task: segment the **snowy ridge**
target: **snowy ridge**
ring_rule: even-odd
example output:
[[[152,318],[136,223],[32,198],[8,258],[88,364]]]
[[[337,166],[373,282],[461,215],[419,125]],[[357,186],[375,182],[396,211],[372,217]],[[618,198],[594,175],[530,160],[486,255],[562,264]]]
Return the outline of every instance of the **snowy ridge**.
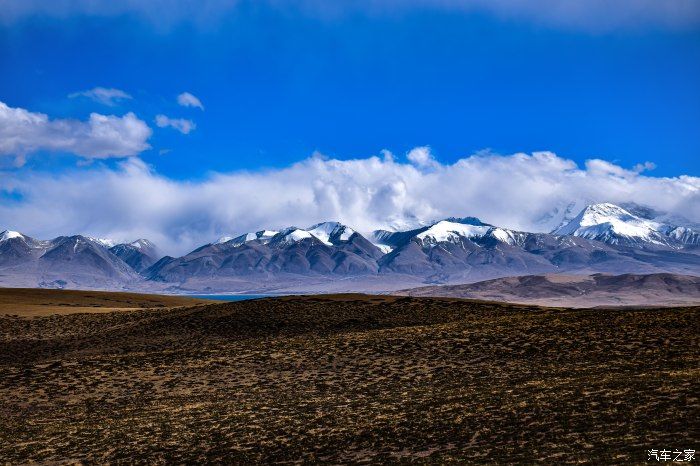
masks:
[[[282,244],[286,245],[291,244],[310,238],[316,238],[307,231],[294,227],[289,227],[278,234],[275,238],[276,242]]]
[[[230,246],[237,247],[252,241],[258,240],[266,244],[269,240],[280,232],[272,230],[261,230],[259,231],[246,233],[235,237],[231,236],[225,236],[220,238],[212,244],[227,244]]]
[[[340,241],[347,241],[356,232],[351,228],[346,226],[338,222],[324,222],[312,226],[305,230],[325,244],[330,245]]]
[[[458,242],[463,238],[469,238],[482,237],[492,228],[488,226],[478,226],[452,222],[444,220],[436,223],[426,230],[420,233],[415,236],[422,244],[427,245],[436,244],[442,242],[449,242],[454,243]]]
[[[670,241],[661,231],[662,225],[655,222],[637,217],[626,210],[616,205],[608,203],[589,205],[570,222],[554,231],[557,235],[570,235],[605,242],[609,244],[639,244],[646,243],[665,246],[669,245]]]
[[[684,244],[693,245],[700,245],[700,231],[691,229],[691,228],[679,226],[671,229],[667,233],[668,236]]]
[[[13,238],[24,238],[24,235],[16,231],[8,230],[6,230],[1,233],[0,234],[0,242],[3,242]]]
[[[329,221],[316,224],[304,229],[291,226],[280,231],[272,230],[263,230],[252,233],[246,233],[236,237],[225,236],[216,241],[214,244],[225,244],[229,246],[237,247],[252,241],[259,241],[266,244],[274,240],[276,244],[288,245],[305,239],[314,238],[326,245],[333,245],[343,241],[347,241],[356,232],[351,228],[338,222]]]
[[[487,235],[492,237],[501,242],[511,245],[517,245],[521,243],[525,234],[519,232],[515,232],[511,230],[505,229],[499,227],[495,227],[491,228]]]
[[[518,232],[500,227],[496,227],[486,224],[471,224],[459,223],[447,220],[443,220],[436,223],[424,231],[414,236],[424,246],[431,246],[444,242],[453,243],[457,243],[464,239],[475,239],[492,238],[502,243],[510,245],[517,245],[521,244],[525,237],[524,233]]]
[[[590,205],[583,210],[572,221],[555,231],[556,234],[576,236],[602,241],[612,244],[617,244],[626,240],[648,242],[663,245],[667,243],[658,235],[659,224],[637,217],[626,210],[613,204],[606,203]]]
[[[154,248],[155,246],[153,243],[146,239],[142,238],[134,241],[128,244],[138,249],[149,248]]]
[[[98,244],[106,248],[110,248],[113,247],[118,244],[118,242],[108,238],[98,238],[86,236],[85,238]]]

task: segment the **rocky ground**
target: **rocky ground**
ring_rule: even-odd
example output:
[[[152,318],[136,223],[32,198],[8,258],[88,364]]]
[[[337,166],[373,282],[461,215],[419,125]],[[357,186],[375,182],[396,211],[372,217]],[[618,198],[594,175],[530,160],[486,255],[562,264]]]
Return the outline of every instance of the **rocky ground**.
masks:
[[[700,308],[566,310],[432,298],[341,295],[329,297],[289,297],[173,309],[34,317],[0,316],[0,463],[75,461],[89,463],[119,462],[152,463],[195,462],[250,463],[291,462],[370,463],[412,461],[450,463],[644,463],[649,448],[700,448]]]

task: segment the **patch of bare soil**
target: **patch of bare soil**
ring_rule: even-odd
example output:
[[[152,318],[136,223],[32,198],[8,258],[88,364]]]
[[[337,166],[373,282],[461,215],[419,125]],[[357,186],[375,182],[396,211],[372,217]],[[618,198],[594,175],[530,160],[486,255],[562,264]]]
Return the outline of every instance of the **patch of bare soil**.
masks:
[[[168,308],[210,303],[212,302],[188,297],[117,292],[23,288],[0,288],[0,315],[4,314],[22,316],[45,316],[54,314],[93,313],[141,309]]]
[[[644,463],[649,448],[696,448],[700,445],[700,308],[564,310],[444,299],[347,295],[266,299],[179,309],[24,318],[0,316],[0,463],[48,462],[231,463],[315,462],[340,463],[424,462],[447,463]]]

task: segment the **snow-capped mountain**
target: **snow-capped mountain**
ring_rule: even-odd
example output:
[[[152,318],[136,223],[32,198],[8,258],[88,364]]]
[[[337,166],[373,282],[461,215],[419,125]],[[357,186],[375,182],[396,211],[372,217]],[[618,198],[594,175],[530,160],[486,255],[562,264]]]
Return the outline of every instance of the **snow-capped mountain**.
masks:
[[[342,242],[348,241],[355,232],[352,228],[335,221],[329,221],[316,224],[304,229],[293,227],[286,228],[270,239],[273,242],[279,244],[292,244],[303,240],[312,238],[319,241],[327,246],[336,245]]]
[[[261,231],[246,233],[235,237],[231,236],[225,236],[220,238],[212,244],[223,244],[227,243],[232,246],[239,246],[252,241],[258,240],[262,242],[269,242],[270,239],[280,232],[271,230],[261,230]]]
[[[272,238],[270,242],[276,245],[290,245],[308,239],[314,239],[319,240],[309,232],[303,229],[295,227],[290,227],[285,229],[284,229]]]
[[[1,232],[0,233],[0,244],[23,244],[30,248],[40,250],[49,246],[51,241],[44,241],[35,239],[29,236],[23,234],[18,231],[6,230]]]
[[[443,243],[458,243],[464,239],[487,238],[492,238],[507,244],[515,244],[520,240],[518,232],[489,225],[474,217],[457,218],[452,217],[437,221],[430,225],[413,230],[397,232],[393,232],[385,230],[375,230],[370,237],[375,244],[387,253],[404,244],[414,239],[424,246],[434,246]]]
[[[6,230],[1,233],[0,234],[0,242],[2,242],[15,238],[23,238],[23,235],[16,231]]]
[[[48,241],[36,240],[25,235],[20,235],[0,243],[0,275],[4,278],[3,282],[18,286],[26,286],[84,288],[118,289],[130,283],[136,283],[141,280],[136,271],[102,245],[91,238],[79,235],[58,237]]]
[[[573,219],[567,224],[555,230],[553,234],[575,236],[603,242],[615,245],[640,247],[649,246],[680,247],[687,245],[697,244],[699,235],[697,231],[687,227],[680,227],[666,224],[640,217],[617,205],[608,203],[590,205],[585,208]]]
[[[414,237],[420,241],[422,245],[435,245],[446,242],[455,243],[462,241],[464,239],[479,239],[492,238],[505,244],[514,245],[521,239],[522,235],[518,232],[485,224],[476,225],[444,220],[436,223]]]
[[[164,258],[143,273],[150,280],[166,282],[189,283],[202,281],[206,277],[212,283],[218,280],[238,280],[251,277],[258,281],[281,276],[296,276],[305,277],[361,275],[376,274],[378,267],[377,260],[384,254],[365,238],[350,228],[337,222],[323,222],[305,229],[290,227],[277,232],[265,230],[255,234],[247,234],[225,242],[205,245],[180,258]]]
[[[0,285],[54,287],[119,289],[128,284],[133,284],[141,281],[136,268],[122,259],[123,255],[121,249],[138,251],[137,255],[150,254],[154,248],[148,240],[138,240],[129,244],[115,245],[108,249],[109,242],[81,235],[62,236],[49,240],[38,240],[16,231],[8,230],[0,233]]]
[[[314,238],[324,244],[329,245],[333,245],[343,241],[347,241],[356,232],[353,229],[338,222],[323,222],[311,226],[307,228],[289,227],[280,231],[274,230],[261,230],[256,232],[246,233],[236,237],[230,236],[225,236],[218,239],[214,244],[225,244],[232,247],[240,246],[253,241],[266,244],[272,241],[278,244],[292,244],[301,241],[305,239]]]
[[[37,240],[19,232],[10,230],[5,230],[0,235],[0,267],[11,267],[40,257],[49,247],[49,242]]]
[[[139,239],[130,243],[124,243],[115,245],[109,248],[109,251],[121,259],[136,271],[140,273],[155,263],[160,257],[157,247],[150,241],[146,239]]]
[[[666,235],[683,244],[688,245],[700,245],[700,229],[693,229],[688,227],[678,226],[667,230]]]
[[[98,244],[108,249],[118,244],[118,242],[112,239],[108,238],[98,238],[87,236],[85,238]]]
[[[342,241],[348,241],[355,232],[356,231],[351,228],[338,222],[323,222],[310,227],[305,230],[325,244],[329,245],[333,244],[337,244]]]
[[[660,214],[638,207],[633,212],[613,204],[593,204],[586,207],[553,234],[518,231],[488,224],[474,217],[448,218],[402,231],[376,230],[366,237],[351,227],[337,222],[322,222],[306,228],[290,227],[278,231],[267,229],[224,238],[204,245],[181,257],[159,257],[153,244],[145,239],[105,248],[104,242],[78,235],[46,241],[37,240],[15,231],[0,232],[0,285],[118,288],[130,287],[217,292],[233,291],[278,290],[294,285],[298,291],[306,286],[342,286],[348,291],[400,289],[425,283],[462,283],[507,276],[549,273],[650,273],[665,272],[700,275],[699,231],[690,225],[670,224],[643,217],[661,218]]]
[[[150,249],[157,249],[155,245],[151,241],[142,238],[127,244],[137,249],[143,250]]]

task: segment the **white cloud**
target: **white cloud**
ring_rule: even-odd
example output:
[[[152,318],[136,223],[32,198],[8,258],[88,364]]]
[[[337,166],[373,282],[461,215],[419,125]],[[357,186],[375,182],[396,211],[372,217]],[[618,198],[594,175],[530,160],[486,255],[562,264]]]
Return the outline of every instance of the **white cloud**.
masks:
[[[334,19],[360,13],[376,16],[394,16],[408,12],[428,9],[463,12],[482,12],[500,17],[567,29],[591,31],[618,31],[622,29],[654,28],[692,30],[700,24],[700,3],[696,0],[458,0],[357,0],[350,2],[330,2],[322,0],[265,0],[268,7],[286,11],[301,11],[315,18]],[[123,0],[118,2],[110,0],[23,0],[4,2],[0,12],[0,23],[9,23],[38,15],[65,18],[75,15],[96,16],[100,17],[109,16],[137,15],[160,27],[168,27],[185,21],[206,25],[241,11],[238,7],[248,2],[237,0],[148,0]]]
[[[407,153],[407,159],[415,165],[420,168],[433,168],[439,165],[435,159],[431,151],[430,147],[426,146],[421,146],[414,148]]]
[[[211,175],[203,181],[180,181],[161,176],[138,159],[127,159],[116,171],[100,166],[77,167],[63,174],[24,171],[4,173],[0,180],[0,192],[13,193],[14,201],[0,202],[0,229],[8,228],[43,238],[77,232],[103,237],[132,238],[147,237],[157,242],[170,254],[180,254],[225,234],[235,234],[263,228],[278,228],[291,225],[307,226],[322,220],[339,220],[365,232],[376,228],[453,216],[476,216],[489,223],[525,230],[542,230],[541,217],[576,200],[622,202],[633,201],[700,221],[700,178],[688,176],[668,178],[646,176],[611,164],[604,170],[597,161],[581,169],[572,161],[547,152],[530,154],[499,155],[481,154],[464,158],[453,164],[437,164],[428,172],[408,163],[400,163],[387,156],[343,161],[314,156],[286,168],[256,172],[238,172]]]
[[[87,158],[127,157],[137,155],[150,147],[147,142],[152,132],[148,125],[130,112],[121,117],[92,113],[87,121],[68,119],[51,119],[45,114],[30,111],[20,108],[13,108],[0,101],[0,155],[11,155],[22,159],[27,155],[40,150],[71,153]]]
[[[108,106],[115,106],[120,100],[132,99],[132,96],[121,90],[113,88],[96,87],[89,90],[73,93],[68,95],[68,98],[85,97]]]
[[[652,162],[648,161],[645,161],[647,162],[637,164],[633,167],[633,171],[637,173],[641,173],[645,171],[650,171],[655,169],[657,165]]]
[[[201,102],[197,97],[192,94],[188,92],[183,92],[177,96],[177,101],[179,105],[187,107],[197,107],[204,111],[204,107]]]
[[[162,114],[158,114],[155,119],[155,122],[157,126],[162,128],[167,127],[171,127],[184,134],[188,134],[196,128],[196,124],[192,120],[182,119],[176,119],[170,118]]]

